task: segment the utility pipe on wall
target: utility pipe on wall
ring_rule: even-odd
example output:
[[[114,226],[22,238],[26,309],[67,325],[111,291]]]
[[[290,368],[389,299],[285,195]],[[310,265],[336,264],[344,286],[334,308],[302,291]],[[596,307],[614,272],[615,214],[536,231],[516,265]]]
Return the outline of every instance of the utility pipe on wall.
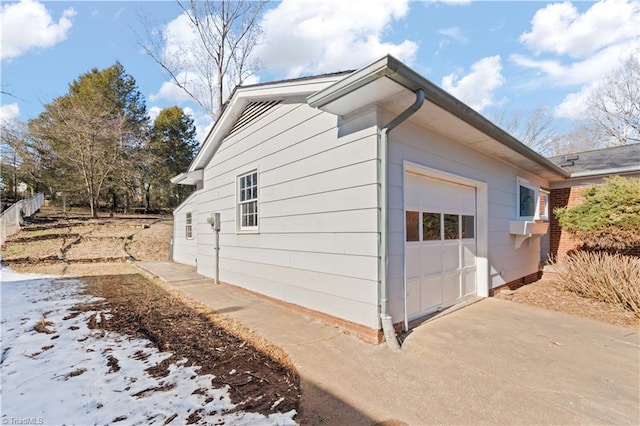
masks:
[[[415,91],[416,97],[414,103],[393,119],[380,130],[378,151],[380,156],[381,185],[380,190],[380,206],[381,210],[379,227],[381,231],[380,242],[380,250],[381,260],[379,263],[379,275],[381,284],[380,293],[380,315],[383,332],[388,345],[393,348],[399,348],[399,344],[394,330],[392,317],[389,313],[388,259],[389,252],[388,245],[388,169],[388,150],[389,134],[392,130],[403,122],[420,109],[424,102],[425,96],[423,89],[419,89]]]

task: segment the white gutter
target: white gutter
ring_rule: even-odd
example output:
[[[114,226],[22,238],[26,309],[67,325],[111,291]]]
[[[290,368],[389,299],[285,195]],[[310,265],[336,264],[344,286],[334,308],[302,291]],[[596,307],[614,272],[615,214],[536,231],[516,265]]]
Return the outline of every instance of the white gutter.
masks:
[[[570,174],[570,179],[576,178],[591,177],[600,176],[621,174],[634,173],[640,173],[640,168],[638,165],[625,167],[605,169],[601,170],[589,171],[575,172]]]
[[[378,151],[380,158],[380,194],[379,198],[380,208],[379,222],[380,236],[380,246],[379,251],[380,255],[379,268],[380,289],[379,292],[380,316],[383,332],[388,345],[392,348],[397,349],[400,347],[394,330],[392,317],[389,313],[388,257],[389,257],[388,236],[389,223],[388,218],[388,146],[389,140],[388,136],[391,131],[420,109],[424,102],[425,98],[425,92],[421,89],[417,89],[415,102],[383,127],[380,131],[378,139]]]

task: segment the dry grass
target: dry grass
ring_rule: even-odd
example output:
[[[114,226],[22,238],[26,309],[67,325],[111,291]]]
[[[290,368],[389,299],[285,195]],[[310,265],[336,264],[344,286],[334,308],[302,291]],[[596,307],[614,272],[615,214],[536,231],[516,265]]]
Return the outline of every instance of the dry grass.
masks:
[[[575,293],[563,289],[555,274],[546,273],[541,280],[522,287],[514,291],[504,291],[497,294],[497,298],[525,304],[594,320],[624,327],[640,328],[640,319],[631,312],[613,304],[583,297]]]
[[[54,325],[54,323],[50,321],[47,321],[45,316],[43,315],[41,319],[38,321],[34,327],[34,330],[39,333],[50,334],[56,333],[54,332],[56,331],[49,330],[51,329],[47,328]]]
[[[640,259],[630,256],[600,252],[578,251],[570,256],[561,264],[557,265],[558,279],[563,289],[591,299],[609,303],[631,311],[640,318]]]

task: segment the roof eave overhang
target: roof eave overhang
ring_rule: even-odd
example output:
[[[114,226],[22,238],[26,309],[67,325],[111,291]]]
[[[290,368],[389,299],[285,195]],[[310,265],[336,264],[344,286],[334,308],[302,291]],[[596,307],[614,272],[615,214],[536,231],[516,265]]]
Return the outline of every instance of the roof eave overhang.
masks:
[[[170,179],[171,183],[175,184],[186,185],[197,185],[203,181],[203,169],[198,169],[196,170],[190,171],[182,173]]]
[[[394,57],[388,55],[373,63],[355,72],[332,85],[308,97],[307,100],[310,106],[326,111],[333,112],[331,104],[335,101],[380,78],[386,77],[413,92],[419,89],[425,90],[425,99],[457,117],[513,151],[536,163],[560,179],[570,178],[570,173],[539,154],[485,118],[470,107],[417,73]]]
[[[577,172],[571,173],[571,179],[578,178],[596,177],[605,176],[617,175],[640,174],[640,166],[628,166],[630,167],[625,167],[605,169],[600,170],[588,171]]]

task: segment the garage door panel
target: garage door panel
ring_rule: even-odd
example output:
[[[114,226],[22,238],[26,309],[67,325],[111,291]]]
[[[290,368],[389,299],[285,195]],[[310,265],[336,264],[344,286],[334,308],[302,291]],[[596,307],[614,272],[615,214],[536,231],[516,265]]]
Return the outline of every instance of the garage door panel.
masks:
[[[422,257],[421,253],[422,249],[419,245],[407,245],[405,250],[406,260],[406,270],[407,278],[410,279],[422,276]]]
[[[461,283],[462,281],[462,297],[469,296],[475,294],[477,290],[476,287],[476,272],[475,268],[467,270],[462,272]]]
[[[428,246],[423,246],[421,251],[421,255],[420,259],[421,263],[420,267],[418,269],[421,271],[422,275],[430,275],[435,273],[439,273],[442,269],[443,253],[439,245],[432,245]]]
[[[460,297],[460,281],[459,279],[460,275],[457,271],[455,273],[443,275],[442,280],[443,306],[449,306],[455,303]]]
[[[430,278],[422,280],[421,291],[422,290],[420,312],[424,312],[433,311],[442,305],[442,277],[440,276]]]
[[[433,210],[439,208],[440,200],[442,196],[442,190],[436,181],[431,180],[423,178],[420,178],[420,187],[419,191],[420,197],[420,206],[422,210]]]
[[[408,280],[406,290],[407,294],[406,305],[407,312],[411,312],[418,313],[422,311],[421,300],[421,284],[422,278],[418,279]]]
[[[459,269],[459,246],[456,242],[456,244],[443,244],[441,248],[442,264],[442,271],[445,272],[455,271],[455,270]]]
[[[476,189],[471,187],[464,186],[460,186],[460,213],[470,215],[475,215],[476,207]]]
[[[464,267],[474,266],[476,263],[476,245],[475,240],[471,242],[467,242],[463,244],[462,249],[463,253],[461,266]]]

